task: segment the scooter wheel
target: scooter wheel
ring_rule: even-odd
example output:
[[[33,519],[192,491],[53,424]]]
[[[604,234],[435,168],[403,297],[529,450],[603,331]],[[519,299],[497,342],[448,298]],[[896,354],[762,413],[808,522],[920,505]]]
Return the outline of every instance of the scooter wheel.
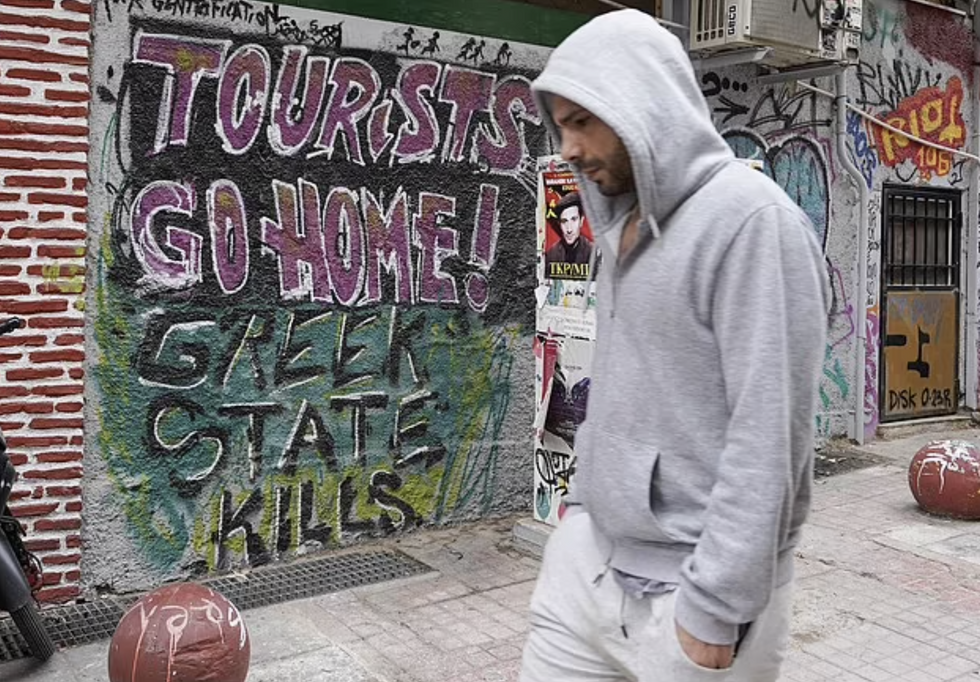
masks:
[[[40,661],[46,661],[55,653],[55,646],[46,628],[36,607],[33,603],[29,603],[10,614],[18,629],[26,641],[33,657]]]

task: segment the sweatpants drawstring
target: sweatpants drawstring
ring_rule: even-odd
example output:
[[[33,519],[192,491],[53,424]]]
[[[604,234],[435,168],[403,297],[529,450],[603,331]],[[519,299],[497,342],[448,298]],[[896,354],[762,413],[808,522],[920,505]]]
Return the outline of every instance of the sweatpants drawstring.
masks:
[[[628,633],[625,622],[625,607],[627,595],[625,590],[621,590],[621,600],[619,613],[620,627],[624,637],[628,639]],[[609,570],[613,554],[611,550],[608,557],[593,580],[593,585],[598,587]]]
[[[625,590],[622,590],[621,602],[620,609],[620,614],[621,630],[625,639],[628,639],[629,637],[625,621],[625,608],[627,596]]]

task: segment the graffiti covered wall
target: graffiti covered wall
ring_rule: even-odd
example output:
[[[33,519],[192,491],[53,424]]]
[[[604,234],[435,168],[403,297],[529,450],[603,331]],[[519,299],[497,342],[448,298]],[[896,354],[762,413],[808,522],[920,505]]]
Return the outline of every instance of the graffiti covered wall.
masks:
[[[548,53],[543,49],[473,36],[271,5],[215,1],[206,7],[191,3],[98,4],[93,72],[92,240],[89,294],[91,361],[89,446],[99,457],[88,478],[88,581],[115,587],[148,583],[161,577],[222,570],[451,519],[526,506],[533,378],[535,157],[551,152],[528,88]]]
[[[858,190],[838,159],[835,113],[830,99],[791,84],[758,85],[752,69],[740,67],[700,74],[702,90],[708,98],[716,124],[739,156],[765,161],[765,171],[807,212],[824,247],[833,294],[828,342],[818,405],[817,430],[820,439],[854,434],[856,360],[865,368],[864,418],[866,438],[874,438],[879,421],[879,318],[881,239],[881,193],[884,183],[965,189],[967,179],[963,160],[943,151],[927,148],[870,123],[852,110],[847,113],[846,147],[869,190],[869,227],[868,278],[864,292],[856,293],[859,204]],[[860,63],[851,69],[848,80],[849,100],[858,108],[920,138],[957,149],[965,149],[970,114],[964,94],[973,88],[969,60],[962,59],[972,51],[970,34],[959,16],[939,9],[893,0],[865,0]],[[867,308],[867,354],[857,350],[860,306]],[[812,82],[825,90],[833,90],[833,80],[824,78]]]

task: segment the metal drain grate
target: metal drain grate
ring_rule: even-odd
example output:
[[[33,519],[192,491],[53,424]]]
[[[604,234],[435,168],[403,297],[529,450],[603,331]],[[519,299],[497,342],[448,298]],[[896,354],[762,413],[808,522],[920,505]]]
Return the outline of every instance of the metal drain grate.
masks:
[[[426,573],[434,569],[398,551],[362,551],[300,560],[287,564],[279,564],[258,568],[242,574],[221,576],[198,581],[222,594],[243,611],[251,609]],[[59,647],[71,647],[110,638],[123,615],[139,597],[130,595],[121,597],[107,597],[88,603],[45,608],[41,614],[52,638]],[[0,621],[0,663],[31,656],[27,646],[10,617],[2,617]]]

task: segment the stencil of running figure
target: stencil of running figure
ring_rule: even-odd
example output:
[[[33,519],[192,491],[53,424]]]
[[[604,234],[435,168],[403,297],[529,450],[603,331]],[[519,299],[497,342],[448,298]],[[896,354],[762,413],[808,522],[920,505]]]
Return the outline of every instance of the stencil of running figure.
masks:
[[[473,38],[469,38],[462,46],[459,52],[456,57],[457,60],[462,60],[464,61],[470,58],[470,53],[476,46],[476,40]]]
[[[476,64],[485,59],[484,53],[483,51],[486,45],[486,41],[481,39],[479,44],[472,50],[472,54],[470,55],[470,59]]]
[[[415,31],[414,27],[409,27],[404,33],[405,43],[396,48],[400,51],[403,51],[408,56],[410,49],[416,49],[420,46],[420,41],[415,39]]]
[[[432,55],[442,50],[438,44],[440,37],[440,33],[436,30],[420,53],[423,55]]]
[[[494,61],[494,65],[509,65],[511,57],[513,56],[513,52],[507,42],[504,42],[499,49],[496,57]]]

